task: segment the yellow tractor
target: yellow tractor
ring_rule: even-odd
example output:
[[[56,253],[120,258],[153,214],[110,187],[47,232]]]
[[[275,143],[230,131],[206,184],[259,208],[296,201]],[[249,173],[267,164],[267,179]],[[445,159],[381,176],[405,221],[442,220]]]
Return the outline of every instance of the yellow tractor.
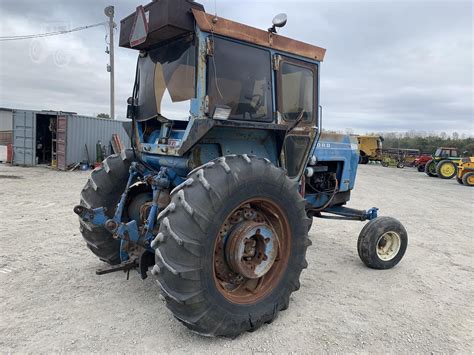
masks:
[[[458,166],[457,174],[456,179],[459,183],[468,186],[474,186],[474,157],[464,157],[466,158],[462,158]]]
[[[379,136],[367,135],[357,135],[360,156],[359,161],[360,164],[366,164],[370,161],[382,161],[382,154],[381,156],[383,137]]]

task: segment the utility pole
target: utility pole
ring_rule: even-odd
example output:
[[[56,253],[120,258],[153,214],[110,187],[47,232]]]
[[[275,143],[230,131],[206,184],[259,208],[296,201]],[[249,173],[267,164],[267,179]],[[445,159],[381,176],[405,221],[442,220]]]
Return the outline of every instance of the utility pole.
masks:
[[[109,27],[109,47],[108,51],[109,57],[109,65],[107,66],[107,70],[110,74],[110,117],[113,121],[115,118],[115,107],[114,109],[115,104],[114,81],[114,29],[115,25],[114,20],[114,6],[109,6],[104,9],[105,14],[109,19],[108,23]]]

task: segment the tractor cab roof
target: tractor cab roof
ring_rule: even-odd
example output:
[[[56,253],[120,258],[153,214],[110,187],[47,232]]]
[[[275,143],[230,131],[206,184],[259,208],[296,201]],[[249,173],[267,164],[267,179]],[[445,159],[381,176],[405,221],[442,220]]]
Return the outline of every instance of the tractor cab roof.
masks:
[[[173,39],[195,31],[196,26],[202,31],[211,33],[235,39],[265,47],[319,61],[323,61],[326,49],[285,37],[272,32],[259,29],[206,13],[202,5],[190,0],[156,0],[143,7],[139,6],[136,12],[121,20],[120,39],[119,43],[121,47],[143,50],[147,50],[158,46]],[[146,16],[146,23],[144,27],[146,31],[145,38],[141,43],[132,45],[131,40],[137,21],[137,17],[143,12]]]

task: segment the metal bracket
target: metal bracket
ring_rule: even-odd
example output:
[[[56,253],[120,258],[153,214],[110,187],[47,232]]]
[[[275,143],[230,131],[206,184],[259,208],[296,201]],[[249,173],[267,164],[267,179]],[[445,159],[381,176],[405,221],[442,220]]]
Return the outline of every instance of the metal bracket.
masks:
[[[73,210],[77,214],[78,214],[81,219],[85,222],[89,222],[95,225],[105,225],[108,218],[105,214],[106,210],[105,208],[101,207],[93,209],[89,209],[81,205],[76,205]]]
[[[280,63],[282,59],[283,58],[279,55],[274,55],[272,59],[272,62],[273,70],[278,71],[280,68]]]
[[[206,55],[209,56],[213,56],[214,54],[214,41],[209,37],[207,37],[206,40]]]
[[[159,209],[158,200],[161,191],[170,187],[172,183],[180,180],[175,171],[162,166],[158,173],[151,172],[135,162],[133,162],[130,168],[130,175],[125,189],[120,199],[113,217],[109,218],[106,214],[106,209],[102,207],[90,209],[80,205],[74,207],[74,211],[83,221],[91,223],[95,225],[102,226],[110,232],[114,238],[120,240],[120,256],[122,264],[99,270],[96,273],[100,275],[121,270],[127,271],[138,267],[142,279],[146,278],[146,272],[148,268],[154,260],[154,251],[151,247],[151,242],[155,237],[153,233],[155,227]],[[139,228],[136,221],[122,222],[122,217],[129,190],[137,176],[152,188],[153,192],[153,199],[151,207],[143,227]],[[129,244],[138,245],[146,249],[139,258],[135,255],[129,255]]]
[[[204,105],[204,113],[207,115],[209,115],[210,111],[209,113],[209,95],[206,95],[204,98],[203,107]]]

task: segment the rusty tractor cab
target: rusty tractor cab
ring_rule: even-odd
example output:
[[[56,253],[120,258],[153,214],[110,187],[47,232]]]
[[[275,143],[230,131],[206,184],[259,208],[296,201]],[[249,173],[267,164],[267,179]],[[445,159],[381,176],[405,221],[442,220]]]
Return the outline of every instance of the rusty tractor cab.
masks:
[[[137,68],[137,80],[129,111],[135,119],[137,149],[143,152],[142,160],[151,162],[156,154],[180,157],[193,151],[193,159],[189,161],[192,167],[226,154],[251,153],[275,161],[279,159],[287,132],[297,121],[298,125],[286,140],[285,150],[290,151],[292,158],[282,160],[294,179],[302,174],[305,160],[317,135],[319,64],[323,59],[325,50],[321,48],[280,36],[272,32],[260,30],[204,13],[202,5],[189,1],[172,1],[165,0],[153,2],[144,7],[143,11],[149,19],[146,38],[142,43],[133,45],[134,31],[139,32],[136,13],[121,21],[120,46],[140,50]],[[232,140],[242,142],[242,138],[235,137],[236,127],[241,137],[246,137],[246,144],[235,144]],[[275,104],[281,108],[276,111]]]
[[[128,101],[128,117],[132,119],[132,151],[108,157],[101,168],[94,170],[81,195],[81,204],[73,209],[80,217],[82,234],[92,252],[112,266],[99,270],[97,274],[136,269],[144,279],[149,271],[159,279],[162,297],[173,314],[191,330],[205,335],[233,337],[272,321],[279,311],[287,308],[290,294],[298,289],[300,272],[308,265],[305,259],[306,249],[311,243],[307,236],[313,217],[369,221],[359,235],[358,250],[362,262],[375,269],[390,269],[402,259],[407,245],[407,233],[399,221],[388,217],[377,217],[377,209],[357,210],[345,207],[354,186],[359,157],[356,137],[322,133],[319,97],[320,66],[326,49],[281,36],[276,31],[287,22],[284,14],[276,16],[270,29],[261,30],[205,13],[202,5],[187,0],[157,0],[143,7],[121,21],[120,46],[139,51],[132,97]]]

